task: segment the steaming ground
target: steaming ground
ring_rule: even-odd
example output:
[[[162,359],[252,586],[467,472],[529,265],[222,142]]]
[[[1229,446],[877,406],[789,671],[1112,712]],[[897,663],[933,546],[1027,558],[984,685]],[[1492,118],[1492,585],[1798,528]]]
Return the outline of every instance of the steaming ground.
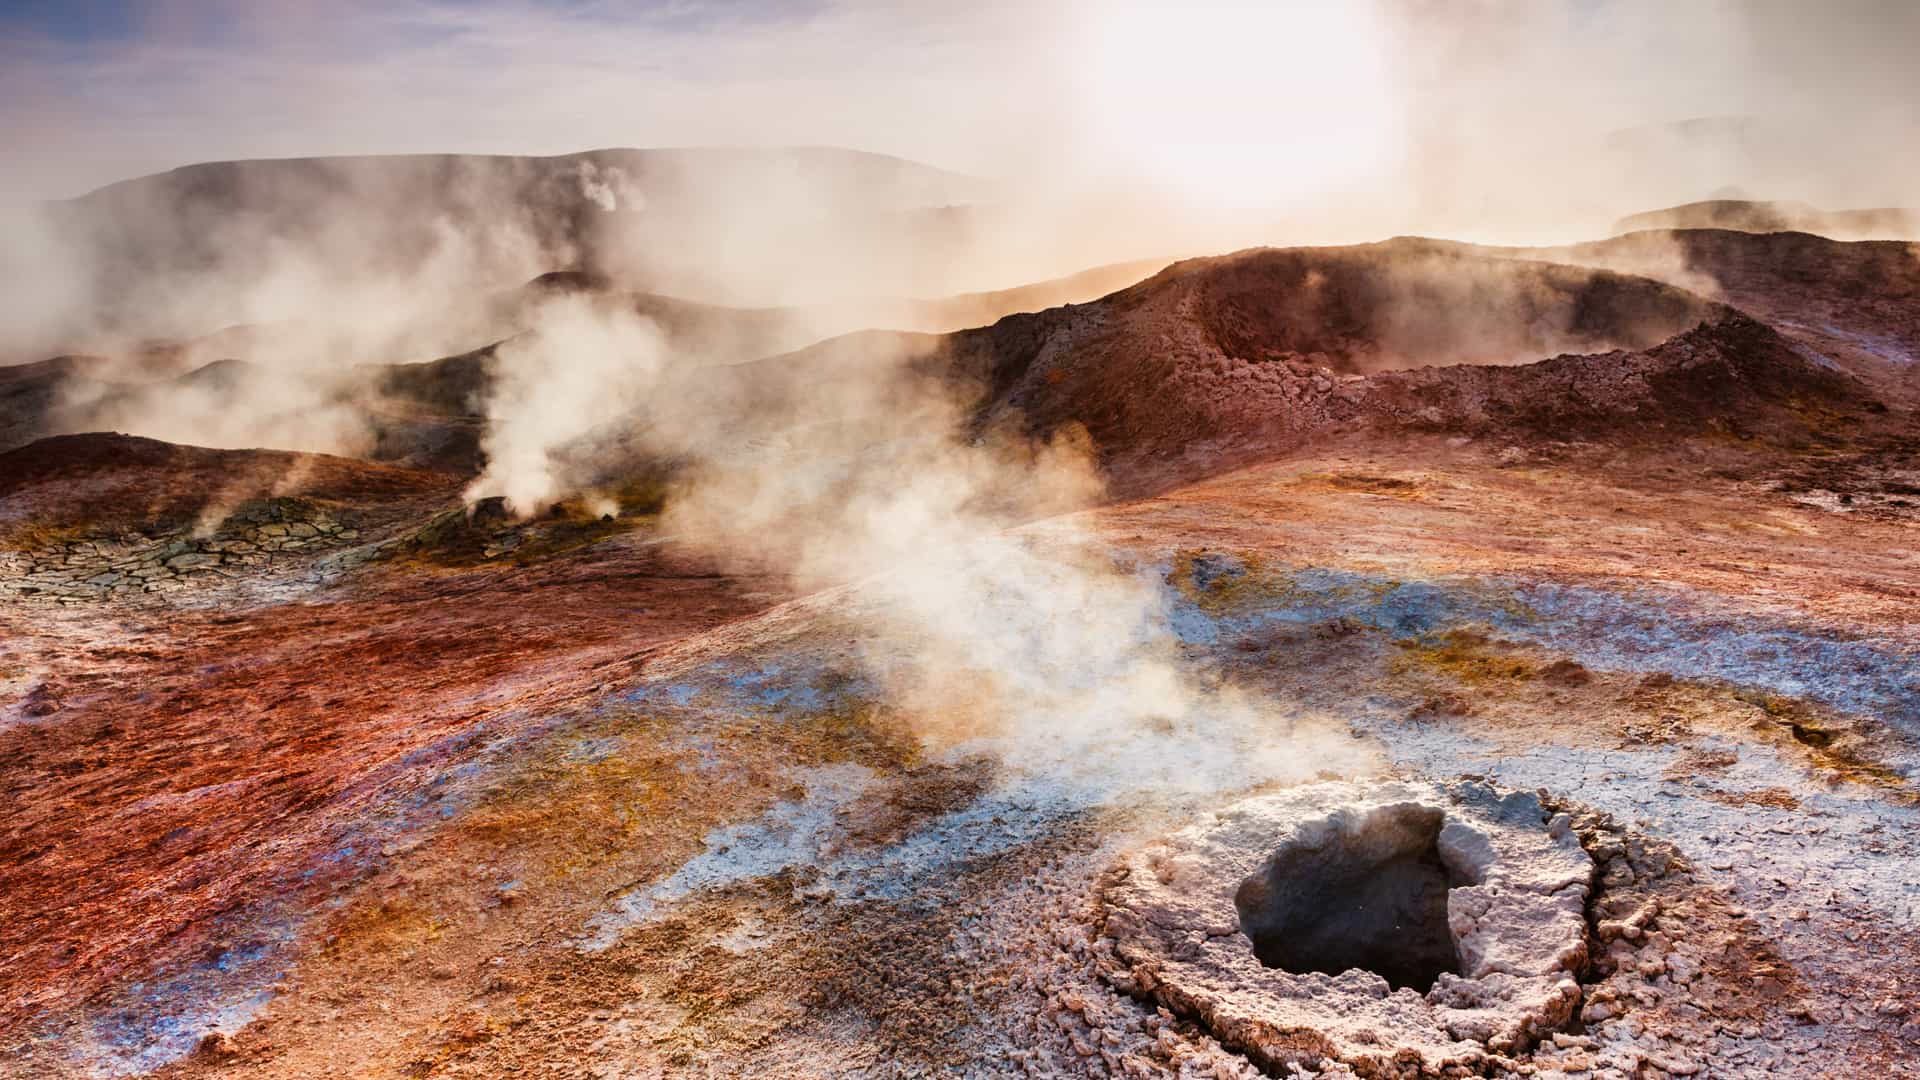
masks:
[[[1914,1045],[1904,973],[1916,905],[1909,843],[1918,639],[1897,592],[1914,587],[1901,521],[1810,504],[1746,477],[1706,494],[1691,477],[1761,464],[1721,445],[1616,461],[1431,445],[1389,451],[1358,444],[1074,519],[1117,563],[1142,569],[1174,638],[1167,663],[1195,696],[1191,721],[1161,730],[1027,732],[1025,743],[966,727],[929,741],[928,715],[893,704],[877,653],[909,666],[919,642],[885,619],[888,589],[779,600],[782,586],[682,564],[640,532],[518,569],[391,573],[289,607],[181,609],[121,621],[11,616],[9,665],[37,685],[57,674],[56,712],[17,708],[6,731],[34,778],[8,892],[21,906],[8,941],[31,1012],[14,1014],[20,1076],[165,1067],[165,1075],[329,1076],[347,1045],[370,1073],[791,1072],[1040,1071],[1105,1072],[1104,1058],[1074,1051],[1079,1039],[1169,1070],[1178,1056],[1228,1061],[1200,1031],[1170,1027],[1087,972],[1087,893],[1109,857],[1235,794],[1319,775],[1484,774],[1590,805],[1677,846],[1706,901],[1734,904],[1758,929],[1672,928],[1687,957],[1764,944],[1786,989],[1780,1001],[1700,1018],[1683,1006],[1719,1000],[1692,982],[1650,979],[1638,1032],[1597,1043],[1612,1058],[1845,1076],[1863,1060],[1894,1071]],[[235,1036],[191,1057],[210,1024]],[[69,906],[77,876],[98,922]],[[350,692],[322,672],[354,669]]]
[[[1913,773],[1920,760],[1916,401],[1904,367],[1920,337],[1896,249],[1803,237],[1678,231],[1546,254],[1404,240],[1358,248],[1261,250],[1181,263],[1117,293],[945,336],[860,335],[748,364],[679,365],[669,319],[568,287],[526,336],[380,379],[390,460],[190,448],[94,434],[36,441],[1,457],[0,778],[14,811],[0,833],[0,1074],[30,1076],[1257,1075],[1202,1017],[1156,1007],[1114,978],[1098,890],[1121,856],[1240,798],[1327,779],[1487,777],[1565,808],[1598,867],[1579,1013],[1565,1030],[1485,1061],[1490,1076],[1902,1076],[1920,1051],[1920,1003],[1909,984],[1920,898]],[[561,356],[592,361],[569,380],[537,377]]]

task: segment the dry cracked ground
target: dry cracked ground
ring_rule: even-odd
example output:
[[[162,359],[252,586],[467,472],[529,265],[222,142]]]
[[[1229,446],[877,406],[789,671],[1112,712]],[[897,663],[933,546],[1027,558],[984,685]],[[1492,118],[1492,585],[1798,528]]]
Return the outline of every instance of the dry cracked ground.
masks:
[[[458,471],[300,456],[263,467],[300,484],[234,482],[257,459],[106,436],[43,440],[7,455],[0,623],[0,1076],[45,1077],[1217,1076],[1920,1077],[1920,439],[1912,363],[1920,321],[1910,289],[1860,304],[1767,280],[1749,239],[1714,235],[1728,303],[1760,323],[1687,309],[1672,337],[1508,370],[1545,373],[1516,391],[1344,370],[1324,343],[1277,358],[1209,331],[1178,340],[1182,407],[1197,408],[1191,372],[1225,380],[1224,416],[1244,422],[1234,381],[1259,364],[1274,437],[1174,448],[1120,405],[1037,396],[1083,379],[1073,358],[1098,354],[1119,379],[1136,313],[1293,310],[1285,269],[1214,294],[1138,295],[1067,309],[1055,337],[1013,320],[995,333],[1038,336],[984,381],[1026,387],[1025,411],[1083,421],[1112,465],[1113,498],[1003,534],[1021,552],[1067,549],[1146,604],[1153,639],[1118,656],[1188,686],[1187,713],[1107,733],[1096,717],[1009,729],[950,694],[898,695],[888,676],[930,649],[887,612],[909,592],[868,581],[804,592],[780,569],[717,559],[662,527],[658,492],[634,488],[613,513],[566,507],[527,523],[465,515]],[[1596,394],[1609,364],[1644,373],[1623,415],[1602,399],[1536,417],[1499,395]],[[1034,646],[1048,680],[1107,679],[1106,661]],[[1773,386],[1756,363],[1797,366]]]

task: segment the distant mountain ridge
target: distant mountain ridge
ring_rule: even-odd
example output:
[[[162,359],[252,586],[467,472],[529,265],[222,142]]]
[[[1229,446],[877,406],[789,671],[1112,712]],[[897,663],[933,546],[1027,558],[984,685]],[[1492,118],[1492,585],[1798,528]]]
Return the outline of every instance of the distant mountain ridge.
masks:
[[[1613,227],[1615,233],[1660,229],[1684,230],[1715,229],[1756,233],[1805,232],[1839,240],[1920,238],[1920,211],[1897,207],[1887,207],[1831,211],[1798,202],[1721,199],[1694,202],[1619,218]]]
[[[320,156],[246,159],[195,163],[111,183],[59,203],[97,206],[140,196],[155,188],[206,200],[279,196],[295,193],[294,184],[341,185],[372,181],[389,184],[443,183],[452,180],[497,178],[526,186],[557,176],[597,175],[600,170],[617,170],[649,197],[675,196],[680,185],[712,181],[728,174],[778,169],[800,178],[854,179],[897,194],[900,208],[977,202],[992,197],[991,185],[981,179],[887,154],[832,147],[797,146],[772,148],[728,147],[606,148],[552,155],[521,155],[442,153]]]
[[[72,342],[89,336],[198,337],[228,325],[292,319],[373,307],[430,320],[435,302],[510,286],[559,267],[581,267],[653,292],[749,306],[792,301],[779,290],[814,289],[824,294],[947,293],[941,275],[958,214],[995,194],[985,181],[895,157],[831,148],[715,149],[608,149],[546,157],[440,154],[208,162],[123,181],[45,207],[52,243],[75,276]]]

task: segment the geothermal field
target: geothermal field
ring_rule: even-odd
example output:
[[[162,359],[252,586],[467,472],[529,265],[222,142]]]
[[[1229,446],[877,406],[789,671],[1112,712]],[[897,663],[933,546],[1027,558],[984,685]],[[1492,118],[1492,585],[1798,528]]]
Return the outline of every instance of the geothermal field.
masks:
[[[883,154],[817,147],[251,157],[145,170],[41,197],[7,220],[0,367],[0,1078],[1320,1077],[1417,1078],[1920,1077],[1920,209],[1869,186],[1856,140],[1793,143],[1759,121],[1695,120],[1616,131],[1572,172],[1518,167],[1472,198],[1417,168],[1390,181],[1427,194],[1379,207],[1205,196],[1181,179],[1068,195]],[[109,48],[62,22],[35,63]],[[92,128],[41,125],[28,151],[52,162]],[[1201,132],[1216,149],[1270,138],[1237,123]],[[153,22],[144,49],[166,51],[178,24]]]

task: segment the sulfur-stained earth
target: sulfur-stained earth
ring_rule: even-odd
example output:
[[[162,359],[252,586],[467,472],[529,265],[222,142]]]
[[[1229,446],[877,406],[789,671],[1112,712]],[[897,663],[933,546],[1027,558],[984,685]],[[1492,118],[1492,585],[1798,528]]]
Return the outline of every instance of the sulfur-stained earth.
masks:
[[[1920,1076],[1920,440],[1901,352],[1822,353],[1846,328],[1780,329],[1791,298],[1749,267],[1729,300],[1769,322],[1607,277],[1566,280],[1676,308],[1672,338],[1523,366],[1351,373],[1245,323],[1250,290],[1297,258],[1260,254],[1162,276],[1171,293],[1129,292],[955,337],[982,366],[992,408],[1090,429],[1123,498],[1010,528],[994,542],[1086,566],[1092,586],[1024,647],[1047,676],[1125,714],[1035,712],[1051,700],[981,660],[932,693],[896,692],[941,636],[938,608],[900,620],[898,576],[806,589],[781,567],[725,558],[675,532],[659,479],[636,476],[608,507],[568,501],[527,522],[460,505],[463,475],[316,455],[194,451],[94,434],[14,450],[0,506],[0,1076],[70,1077],[1243,1076]],[[1128,957],[1107,902],[1165,838],[1263,795],[1399,783],[1408,790],[1488,791],[1593,869],[1576,894],[1583,942],[1550,958],[1575,997],[1535,1011],[1554,1022],[1432,1059],[1367,1049],[1384,1036],[1352,1023],[1322,1052],[1308,1029],[1265,1044],[1194,1000],[1261,1001],[1256,964],[1202,994],[1158,992]],[[1176,365],[1187,425],[1159,423],[1137,397],[1108,410],[1101,371],[1151,381],[1162,362]],[[1285,976],[1401,1012],[1385,979],[1356,971]],[[1199,304],[1185,367],[1120,332],[1187,317]],[[1254,947],[1237,925],[1159,927],[1167,951]],[[1177,683],[1184,712],[1153,716],[1098,692],[1143,670],[1140,695]],[[1110,631],[1087,604],[1109,594],[1137,602],[1143,618]],[[1911,297],[1876,306],[1877,333],[1906,334]],[[1846,322],[1847,296],[1821,296],[1821,318]],[[1718,258],[1751,242],[1719,237],[1695,245]],[[1262,386],[1266,413],[1232,388]]]
[[[514,565],[385,560],[261,603],[8,609],[5,642],[4,1017],[11,1075],[498,1076],[1153,1073],[1250,1067],[1191,1018],[1121,992],[1101,975],[1095,886],[1117,855],[1245,791],[1073,786],[965,743],[932,744],[873,691],[837,602],[703,566],[642,524]],[[1596,934],[1585,1020],[1523,1058],[1539,1074],[1610,1068],[1621,1074],[1808,1075],[1898,1075],[1920,1046],[1920,1005],[1911,986],[1920,874],[1915,842],[1920,572],[1909,507],[1847,505],[1797,479],[1813,462],[1708,442],[1631,454],[1594,446],[1506,447],[1424,444],[1334,447],[1083,515],[1114,559],[1156,576],[1185,669],[1262,699],[1262,737],[1350,776],[1478,776],[1545,796],[1660,854],[1657,873],[1619,853],[1598,895],[1640,889],[1663,898],[1638,941]]]

